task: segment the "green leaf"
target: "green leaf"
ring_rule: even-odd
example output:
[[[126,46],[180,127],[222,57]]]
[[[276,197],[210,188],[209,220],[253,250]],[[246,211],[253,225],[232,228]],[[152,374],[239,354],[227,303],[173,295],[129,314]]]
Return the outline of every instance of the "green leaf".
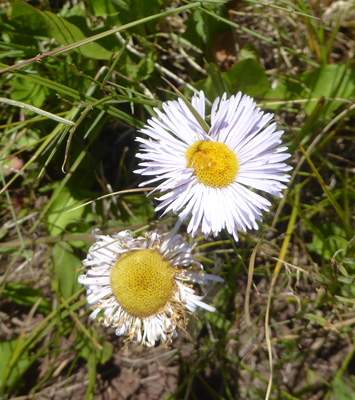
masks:
[[[27,131],[27,133],[29,134],[20,136],[16,142],[16,148],[21,149],[25,147],[34,145],[40,138],[40,130],[33,127],[29,127]]]
[[[47,79],[41,76],[27,73],[23,71],[17,71],[13,72],[13,75],[22,77],[27,80],[37,83],[62,94],[69,96],[79,101],[85,101],[90,104],[94,107],[99,109],[103,109],[109,114],[124,121],[129,124],[134,126],[139,129],[143,127],[144,124],[133,116],[105,103],[99,102],[96,98],[82,94],[82,93],[68,86],[63,85],[53,80]],[[9,66],[0,62],[0,68],[4,68]]]
[[[341,380],[337,380],[334,385],[333,388],[334,399],[339,400],[355,400],[355,393]]]
[[[111,357],[113,352],[113,348],[112,344],[108,342],[104,342],[103,344],[103,348],[100,354],[100,363],[103,364],[107,362]]]
[[[75,336],[76,348],[80,356],[85,359],[89,362],[94,353],[96,356],[94,361],[98,363],[104,364],[111,358],[113,351],[113,346],[109,342],[98,340],[99,344],[103,345],[101,351],[96,347],[95,343],[80,331],[77,331]]]
[[[24,30],[28,29],[37,35],[41,34],[54,39],[62,45],[68,45],[86,38],[86,35],[75,25],[55,14],[47,11],[43,12],[19,0],[15,0],[12,5],[10,16],[14,23],[16,24]],[[110,60],[112,53],[94,41],[74,50],[79,52],[83,55],[89,58]]]
[[[276,87],[265,94],[265,98],[272,99],[276,99],[280,101],[287,100],[312,99],[312,101],[301,103],[305,111],[309,116],[315,109],[317,103],[323,96],[330,100],[325,102],[322,113],[322,118],[330,118],[333,112],[346,102],[339,100],[334,100],[334,98],[348,100],[355,94],[355,69],[343,64],[337,65],[326,65],[318,68],[310,72],[305,72],[297,77],[278,82]]]
[[[211,313],[206,313],[205,316],[208,321],[214,326],[215,326],[219,329],[223,329],[226,332],[230,329],[231,325],[231,321],[228,319],[224,313],[216,311],[217,312]]]
[[[355,94],[355,70],[343,64],[337,65],[326,65],[319,68],[312,72],[306,72],[302,74],[301,81],[311,90],[311,97],[318,99],[324,96],[328,98],[341,98],[348,99]],[[332,100],[327,104],[325,106],[325,113],[324,117],[330,117],[333,111],[335,111],[338,107],[344,103],[340,101]],[[315,106],[315,102],[310,102],[305,107],[306,114],[311,114]],[[306,92],[302,94],[306,96]]]
[[[344,230],[336,223],[333,222],[328,224],[326,223],[319,227],[319,236],[317,233],[313,233],[312,242],[307,244],[308,250],[314,252],[325,260],[329,260],[335,253],[339,249],[347,247],[348,242],[346,238],[346,234]]]
[[[89,4],[88,5],[92,14],[97,17],[105,17],[114,15],[119,13],[120,9],[124,9],[129,10],[129,4],[126,2],[122,0],[103,1],[101,0],[90,0]]]
[[[153,61],[154,56],[152,53],[148,54],[146,52],[146,58],[141,59],[138,63],[134,62],[130,62],[132,63],[126,65],[126,68],[129,76],[132,81],[137,82],[141,82],[149,78],[154,71],[154,59]]]
[[[313,314],[309,313],[305,313],[303,317],[308,320],[316,323],[324,327],[325,326],[328,324],[327,320],[324,318],[320,316]]]
[[[221,3],[209,4],[207,2],[203,2],[204,4],[203,9],[196,9],[191,12],[184,24],[186,28],[183,34],[183,37],[198,48],[207,53],[214,44],[219,33],[231,30],[231,28],[218,19],[207,14],[204,10],[211,10],[216,15],[223,17],[228,18],[228,11],[225,5]]]
[[[252,97],[261,96],[270,88],[270,85],[263,69],[257,61],[253,59],[247,59],[238,63],[228,71],[221,74],[226,83],[231,93],[239,91]]]
[[[11,81],[12,91],[11,98],[17,101],[24,102],[39,108],[43,105],[45,99],[49,92],[46,88],[34,82],[33,82],[20,78]]]
[[[153,219],[155,214],[154,207],[146,201],[145,195],[129,195],[124,197],[124,201],[128,204],[131,211],[135,218],[130,217],[128,221],[135,222],[143,223],[149,221]],[[125,212],[124,208],[121,209],[122,213],[126,213]]]
[[[26,29],[31,32],[36,32],[36,35],[40,36],[45,35],[46,31],[46,25],[44,22],[41,11],[20,0],[14,0],[8,12],[8,16],[11,21],[11,25],[18,31],[25,31]]]
[[[28,351],[24,351],[21,358],[18,360],[11,370],[11,371],[5,383],[2,381],[7,365],[11,358],[16,347],[17,340],[8,341],[0,342],[0,355],[1,353],[0,362],[0,386],[6,385],[13,388],[21,382],[23,374],[30,365],[30,361],[28,357]]]
[[[239,91],[252,97],[261,96],[270,88],[270,85],[264,71],[258,62],[253,59],[247,59],[238,63],[226,72],[220,73],[213,64],[208,67],[210,75],[208,78],[199,81],[194,85],[198,91],[202,89],[210,100],[222,95],[224,91],[234,94]]]
[[[206,44],[207,38],[206,27],[204,22],[202,13],[198,10],[194,10],[193,13],[193,19],[195,24],[195,28],[198,35],[202,38],[203,42],[205,42]]]
[[[243,59],[247,59],[251,58],[257,60],[260,56],[260,54],[257,48],[252,44],[248,44],[250,43],[246,44],[241,48],[239,56]]]
[[[162,2],[161,0],[114,0],[106,1],[98,0],[90,0],[88,4],[93,15],[100,17],[105,17],[104,24],[108,27],[124,25],[133,21],[159,13]],[[147,35],[147,31],[151,33],[151,32],[155,31],[155,21],[151,22],[147,22],[143,25],[137,26],[130,28],[130,32],[138,33],[143,36]]]
[[[54,245],[53,250],[53,261],[56,266],[58,280],[59,290],[63,297],[67,299],[79,290],[81,286],[78,282],[78,276],[80,275],[80,271],[77,270],[82,267],[82,263],[79,258],[75,256],[71,247],[68,243],[63,242],[59,242]]]
[[[55,236],[61,234],[68,224],[71,223],[82,216],[84,212],[84,207],[78,208],[72,211],[68,211],[75,205],[80,205],[79,201],[74,196],[67,187],[64,187],[56,197],[53,201],[48,211],[48,231],[50,235]]]
[[[31,307],[37,302],[39,298],[43,297],[42,291],[26,285],[20,282],[7,282],[2,292],[2,296],[5,298],[10,299],[20,306],[24,306]],[[44,299],[42,298],[38,306],[37,310],[41,313],[48,314],[52,309],[51,305]]]

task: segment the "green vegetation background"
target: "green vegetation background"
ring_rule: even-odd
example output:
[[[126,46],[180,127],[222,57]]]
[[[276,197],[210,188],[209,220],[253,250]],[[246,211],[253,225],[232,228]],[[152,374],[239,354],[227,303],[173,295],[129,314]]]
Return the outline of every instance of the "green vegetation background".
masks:
[[[5,399],[64,398],[107,399],[111,398],[228,399],[355,399],[354,353],[355,349],[354,176],[355,77],[354,60],[355,9],[352,2],[294,0],[270,1],[180,1],[154,0],[26,1],[16,0],[0,4],[0,177],[1,181],[0,274],[0,396]],[[161,219],[154,213],[154,198],[146,198],[146,191],[136,190],[141,178],[134,174],[137,131],[163,102],[177,97],[160,77],[164,76],[190,98],[195,90],[204,90],[209,102],[222,93],[234,94],[239,90],[253,97],[263,109],[275,112],[277,123],[285,130],[284,141],[289,147],[294,171],[283,201],[272,199],[274,205],[257,232],[241,233],[238,245],[223,232],[217,240],[197,238],[196,256],[210,273],[221,273],[226,284],[211,289],[209,299],[217,308],[216,314],[200,313],[198,322],[192,318],[190,332],[182,333],[170,349],[146,349],[138,352],[133,344],[124,350],[122,338],[88,320],[89,309],[77,278],[85,253],[92,242],[91,231],[96,226],[107,234],[130,228],[138,233],[155,228],[169,229],[175,224],[171,216]]]

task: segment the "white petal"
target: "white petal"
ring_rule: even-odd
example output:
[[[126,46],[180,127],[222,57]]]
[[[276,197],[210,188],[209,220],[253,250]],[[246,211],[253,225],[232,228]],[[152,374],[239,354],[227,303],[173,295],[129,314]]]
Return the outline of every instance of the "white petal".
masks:
[[[195,236],[200,227],[206,237],[212,232],[215,237],[222,229],[226,229],[237,241],[238,237],[237,230],[258,229],[257,221],[261,221],[261,211],[267,211],[271,203],[259,195],[250,191],[249,187],[280,197],[282,196],[281,192],[290,178],[286,173],[292,168],[283,162],[289,157],[286,146],[280,146],[283,131],[277,131],[275,123],[268,124],[274,115],[262,113],[250,96],[243,96],[240,92],[228,100],[226,94],[213,102],[211,113],[211,128],[207,137],[186,105],[182,100],[164,103],[162,107],[163,111],[156,110],[158,117],[148,121],[148,125],[141,131],[148,136],[149,140],[139,139],[142,151],[137,155],[142,161],[138,173],[151,176],[150,180],[143,184],[152,184],[161,181],[155,190],[164,193],[156,210],[179,212],[180,222],[191,215],[187,230]],[[216,141],[226,144],[230,150],[235,152],[239,164],[239,168],[234,182],[220,189],[206,186],[198,181],[193,168],[188,168],[185,156],[188,147],[199,140]],[[193,106],[204,119],[205,116],[205,100],[203,92],[194,95],[191,102]]]

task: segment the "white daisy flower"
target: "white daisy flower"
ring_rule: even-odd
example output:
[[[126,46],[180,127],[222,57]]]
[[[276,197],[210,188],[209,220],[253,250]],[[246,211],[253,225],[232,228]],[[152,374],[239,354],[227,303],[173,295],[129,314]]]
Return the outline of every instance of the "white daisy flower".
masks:
[[[265,114],[257,108],[253,99],[240,93],[227,99],[226,94],[214,101],[211,112],[211,126],[207,134],[182,99],[163,103],[163,112],[155,108],[158,118],[152,118],[140,132],[146,134],[148,138],[138,138],[141,152],[136,155],[142,160],[136,173],[155,177],[140,186],[144,186],[162,180],[155,190],[166,193],[159,199],[161,203],[156,209],[175,212],[181,211],[178,218],[182,221],[191,213],[188,229],[194,238],[200,225],[206,238],[211,231],[215,236],[224,228],[238,240],[237,230],[258,229],[257,221],[261,221],[262,210],[269,211],[270,201],[249,189],[251,188],[264,191],[275,196],[282,197],[281,191],[287,187],[282,183],[289,181],[289,175],[284,173],[292,168],[282,162],[291,156],[285,152],[288,147],[279,147],[283,131],[276,131],[276,122],[268,125],[274,114]],[[205,121],[205,97],[202,91],[192,97],[192,105]]]
[[[84,267],[88,267],[86,274],[78,277],[78,282],[86,286],[87,294],[87,301],[93,311],[90,316],[92,320],[98,317],[100,322],[107,327],[115,327],[117,336],[127,336],[126,341],[137,342],[147,346],[154,346],[159,339],[163,344],[169,344],[177,335],[176,329],[186,330],[188,313],[194,313],[198,306],[214,313],[215,308],[204,303],[205,291],[202,285],[208,281],[223,282],[223,279],[216,276],[202,273],[203,266],[199,263],[193,260],[191,253],[194,246],[186,243],[180,235],[172,234],[161,234],[156,231],[148,232],[145,237],[134,238],[130,231],[124,231],[112,236],[104,235],[94,235],[96,242],[89,250],[87,257],[83,262]]]

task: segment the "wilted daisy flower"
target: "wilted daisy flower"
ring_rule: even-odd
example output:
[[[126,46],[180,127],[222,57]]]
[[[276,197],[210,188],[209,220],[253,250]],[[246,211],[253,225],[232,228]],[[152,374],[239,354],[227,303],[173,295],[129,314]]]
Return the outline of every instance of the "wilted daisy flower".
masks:
[[[224,281],[220,277],[202,273],[202,264],[193,260],[191,253],[193,246],[184,241],[180,235],[172,234],[161,234],[156,231],[148,232],[145,237],[134,238],[130,231],[123,231],[116,235],[94,235],[96,242],[89,250],[87,257],[83,262],[84,267],[88,267],[86,274],[78,277],[78,282],[86,286],[88,303],[93,311],[90,316],[92,320],[98,317],[104,326],[116,328],[116,336],[127,336],[126,340],[140,343],[147,346],[153,346],[157,340],[167,344],[177,335],[176,329],[186,329],[188,318],[188,313],[194,313],[198,306],[212,312],[216,309],[202,302],[205,295],[203,284],[208,281]]]
[[[211,231],[215,236],[224,228],[238,240],[237,229],[258,229],[257,221],[261,221],[262,210],[269,211],[270,202],[249,188],[254,188],[282,198],[281,190],[287,187],[281,182],[287,182],[290,176],[284,173],[292,168],[282,161],[289,157],[286,147],[279,147],[283,131],[276,131],[276,122],[266,126],[274,114],[264,114],[250,97],[242,96],[241,92],[227,100],[226,94],[214,101],[211,112],[211,126],[207,134],[182,99],[163,103],[163,112],[155,108],[158,118],[151,118],[141,132],[147,135],[149,139],[139,138],[141,152],[136,156],[143,161],[138,165],[142,168],[134,172],[155,177],[149,181],[145,182],[141,186],[164,180],[155,190],[166,193],[160,198],[161,202],[156,211],[166,208],[164,214],[169,211],[177,212],[181,210],[179,217],[181,221],[191,214],[188,230],[194,237],[200,225],[206,238]],[[205,120],[205,97],[202,91],[192,97],[192,105],[201,117]]]

